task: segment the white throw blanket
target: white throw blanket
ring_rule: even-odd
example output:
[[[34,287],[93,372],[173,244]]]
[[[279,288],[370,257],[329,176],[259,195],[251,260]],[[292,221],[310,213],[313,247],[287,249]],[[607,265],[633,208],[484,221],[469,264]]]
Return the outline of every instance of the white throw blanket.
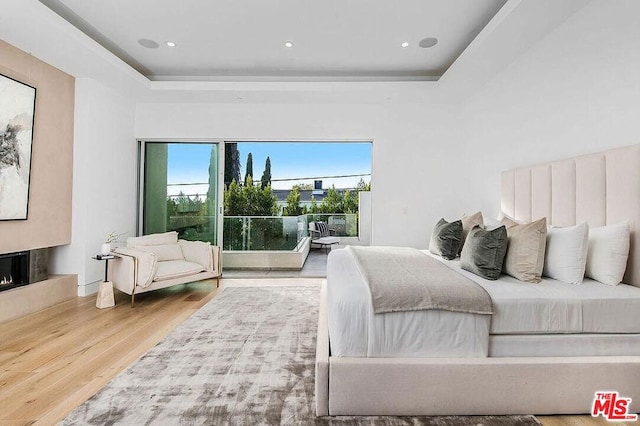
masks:
[[[382,313],[434,309],[479,314],[493,314],[491,298],[482,287],[436,260],[416,249],[403,247],[373,247],[349,246],[345,248],[353,255],[357,266],[370,289],[374,313]]]

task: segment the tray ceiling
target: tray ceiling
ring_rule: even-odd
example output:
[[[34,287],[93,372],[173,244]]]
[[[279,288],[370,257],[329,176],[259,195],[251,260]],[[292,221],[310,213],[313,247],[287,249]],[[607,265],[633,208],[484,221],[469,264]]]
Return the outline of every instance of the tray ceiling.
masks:
[[[45,5],[151,80],[362,81],[407,80],[438,80],[504,4],[507,0],[406,0],[395,2],[377,0],[323,1],[301,0],[193,0],[185,1],[153,0],[121,0],[99,1],[75,0],[39,0]],[[431,47],[421,47],[420,42],[426,38],[436,38],[438,43]],[[167,42],[175,42],[175,47],[168,47]],[[292,47],[284,46],[291,41]]]

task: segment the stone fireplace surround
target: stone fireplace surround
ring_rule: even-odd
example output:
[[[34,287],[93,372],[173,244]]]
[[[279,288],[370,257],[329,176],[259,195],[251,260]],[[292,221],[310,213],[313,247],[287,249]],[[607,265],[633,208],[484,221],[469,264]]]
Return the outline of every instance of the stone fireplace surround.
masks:
[[[32,149],[28,220],[0,221],[0,254],[21,252],[44,247],[59,247],[71,244],[72,210],[75,80],[72,76],[5,42],[0,39],[0,73],[37,88]],[[47,308],[61,302],[77,297],[77,275],[50,275],[43,280],[35,282],[33,273],[29,271],[31,284],[13,287],[0,292],[0,323]]]
[[[0,283],[6,277],[9,282],[9,274],[13,282],[9,284],[0,284],[0,323],[42,310],[64,301],[77,297],[77,275],[48,275],[47,271],[49,248],[43,248],[12,253],[0,254]]]
[[[49,308],[59,303],[73,299],[77,297],[77,275],[49,275],[48,279],[30,284],[9,289],[5,291],[0,291],[0,323],[8,321]]]
[[[14,253],[0,254],[0,291],[5,291],[14,288],[45,280],[48,278],[48,248],[24,251]]]

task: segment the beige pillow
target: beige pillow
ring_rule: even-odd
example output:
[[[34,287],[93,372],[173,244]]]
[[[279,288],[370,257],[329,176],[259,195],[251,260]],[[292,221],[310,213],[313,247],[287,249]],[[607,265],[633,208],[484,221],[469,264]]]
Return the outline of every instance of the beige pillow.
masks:
[[[177,244],[178,240],[178,233],[175,231],[168,231],[170,232],[151,234],[138,237],[129,237],[127,240],[127,247],[134,247],[152,245],[173,244]]]
[[[508,217],[503,217],[500,222],[503,225],[508,229],[514,226],[520,225],[521,224],[517,222]]]
[[[461,220],[463,229],[463,231],[459,253],[461,252],[467,237],[468,233],[477,225],[482,229],[484,229],[484,223],[482,214],[479,210],[477,213],[470,215],[463,215]]]
[[[547,222],[545,218],[526,224],[516,224],[508,218],[503,218],[502,223],[507,227],[508,243],[508,247],[502,271],[522,281],[534,283],[540,282],[544,264],[547,230]]]
[[[181,246],[180,244],[160,244],[158,245],[142,245],[134,247],[138,250],[153,253],[157,256],[157,260],[159,261],[180,260],[184,260],[184,257]]]

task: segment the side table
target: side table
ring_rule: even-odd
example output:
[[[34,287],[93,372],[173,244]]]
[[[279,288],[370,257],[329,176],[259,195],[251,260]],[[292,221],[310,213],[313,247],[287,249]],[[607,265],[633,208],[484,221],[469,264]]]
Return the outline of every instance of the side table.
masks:
[[[92,257],[93,259],[102,261],[103,259],[105,262],[105,274],[104,281],[100,283],[96,301],[96,308],[102,309],[115,306],[115,300],[114,295],[113,286],[112,282],[108,281],[108,261],[117,258],[112,255],[97,255]]]

